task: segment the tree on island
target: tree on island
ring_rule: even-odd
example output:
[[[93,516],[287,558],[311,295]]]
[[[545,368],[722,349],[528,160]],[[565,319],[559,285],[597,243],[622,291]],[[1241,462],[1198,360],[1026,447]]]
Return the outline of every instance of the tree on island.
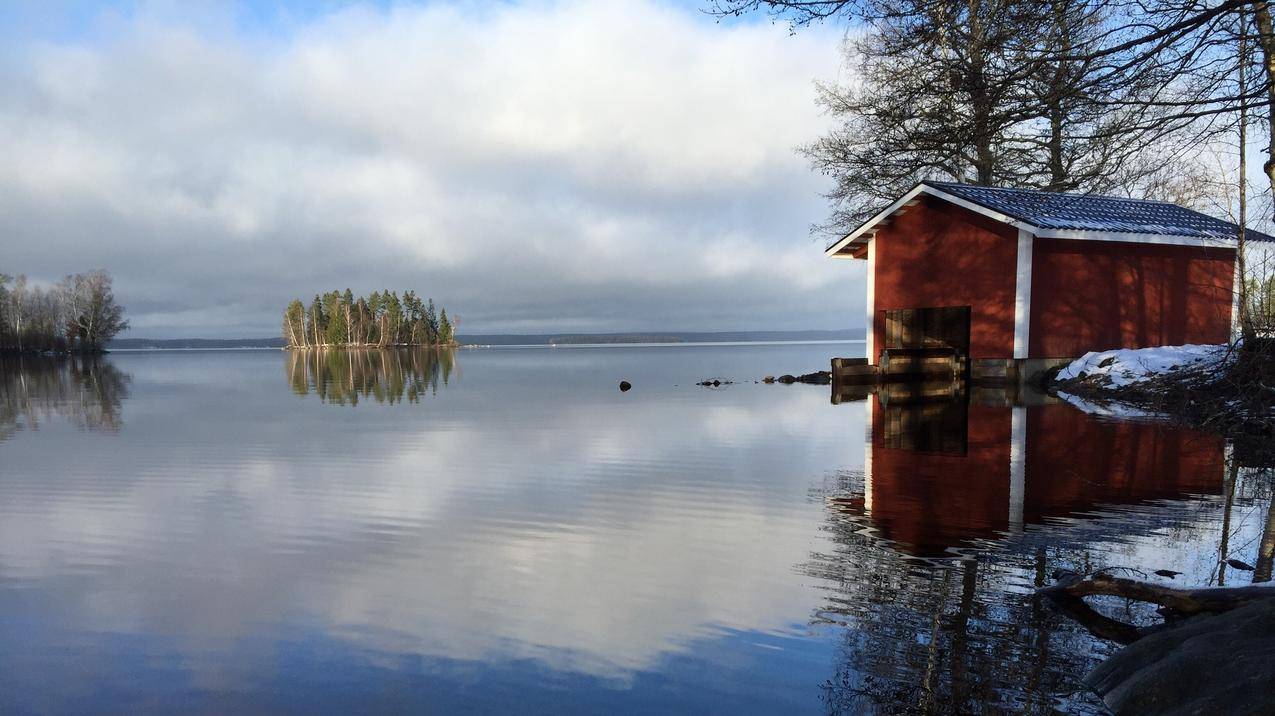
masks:
[[[123,307],[116,303],[110,274],[102,269],[89,272],[69,275],[49,289],[29,284],[25,276],[11,277],[0,273],[0,353],[49,352],[101,353],[110,339],[128,327]]]
[[[400,296],[396,291],[372,292],[368,297],[356,296],[348,288],[343,292],[336,290],[313,297],[308,309],[299,298],[288,303],[283,315],[283,336],[290,348],[331,347],[442,346],[455,345],[455,323],[448,320],[445,309],[438,314],[432,299],[423,300],[414,291],[406,291]]]

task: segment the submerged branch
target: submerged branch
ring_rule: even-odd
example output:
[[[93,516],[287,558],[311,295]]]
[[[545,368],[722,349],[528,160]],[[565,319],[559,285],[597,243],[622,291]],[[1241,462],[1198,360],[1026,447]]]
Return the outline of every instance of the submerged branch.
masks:
[[[1163,627],[1140,627],[1117,620],[1097,612],[1083,598],[1089,596],[1111,596],[1158,605],[1163,616],[1174,618],[1223,613],[1265,599],[1275,597],[1275,587],[1254,585],[1232,587],[1179,589],[1145,581],[1113,576],[1101,572],[1088,576],[1066,573],[1059,575],[1057,584],[1038,589],[1036,594],[1047,599],[1061,611],[1074,619],[1097,637],[1127,645]]]

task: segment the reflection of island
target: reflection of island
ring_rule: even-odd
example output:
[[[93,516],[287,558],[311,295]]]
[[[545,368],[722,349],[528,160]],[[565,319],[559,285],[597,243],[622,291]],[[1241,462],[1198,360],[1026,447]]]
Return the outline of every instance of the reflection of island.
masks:
[[[835,500],[851,511],[861,501],[863,515],[880,534],[916,556],[935,556],[982,538],[994,538],[1052,518],[1090,511],[1104,505],[1125,505],[1195,494],[1220,494],[1224,475],[1224,441],[1218,437],[1151,423],[1098,421],[1064,404],[1010,405],[960,401],[892,403],[872,395],[864,404],[871,411],[862,499],[852,494]]]
[[[17,431],[38,429],[41,423],[56,418],[67,419],[81,429],[97,431],[116,432],[122,427],[121,404],[128,396],[129,376],[120,371],[105,357],[85,355],[59,358],[16,358],[0,360],[0,439],[5,439]]]
[[[439,384],[446,385],[455,367],[455,353],[447,349],[396,348],[392,349],[341,350],[337,349],[290,352],[284,357],[288,381],[298,395],[313,393],[326,403],[357,405],[360,400],[370,398],[379,403],[418,402],[422,397],[436,392]]]

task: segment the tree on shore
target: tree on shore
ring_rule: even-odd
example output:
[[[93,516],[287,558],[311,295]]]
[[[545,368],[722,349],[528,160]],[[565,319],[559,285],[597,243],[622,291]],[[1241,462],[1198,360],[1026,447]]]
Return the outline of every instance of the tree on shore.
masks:
[[[128,327],[123,308],[115,301],[111,275],[103,269],[69,275],[49,289],[30,284],[25,276],[0,275],[0,352],[11,353],[34,352],[101,352],[109,340]]]
[[[406,291],[401,296],[395,291],[374,291],[366,297],[356,296],[348,288],[344,291],[331,291],[314,297],[308,309],[298,298],[288,304],[283,314],[282,331],[289,348],[332,347],[374,347],[430,345],[447,346],[455,344],[454,325],[447,319],[445,310],[438,316],[433,299],[424,301],[414,291]]]
[[[820,87],[822,105],[838,122],[830,133],[805,149],[814,166],[835,179],[827,230],[841,232],[922,178],[947,179],[988,185],[1121,194],[1191,203],[1205,197],[1182,196],[1183,176],[1198,170],[1193,151],[1235,129],[1242,106],[1249,106],[1273,128],[1267,152],[1275,149],[1275,126],[1268,121],[1275,103],[1275,33],[1268,4],[1259,0],[1152,0],[1142,3],[1099,0],[710,0],[710,9],[722,16],[764,11],[790,20],[794,28],[835,18],[854,22],[865,30],[849,42],[849,56],[861,66],[856,84]],[[1237,52],[1250,22],[1258,48],[1247,81],[1235,82]],[[1275,189],[1275,161],[1267,161],[1271,186]]]
[[[109,339],[129,326],[123,315],[123,308],[115,302],[111,277],[105,270],[94,270],[87,273],[68,275],[58,285],[58,291],[64,298],[69,337],[91,352],[100,351]]]

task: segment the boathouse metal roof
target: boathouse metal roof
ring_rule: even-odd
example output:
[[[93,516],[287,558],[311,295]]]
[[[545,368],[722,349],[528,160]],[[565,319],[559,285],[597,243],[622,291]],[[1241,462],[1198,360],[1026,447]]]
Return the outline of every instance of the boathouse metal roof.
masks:
[[[1235,224],[1172,203],[1105,196],[1052,192],[1029,189],[996,188],[947,182],[925,181],[924,183],[991,209],[1021,219],[1039,227],[1057,229],[1190,236],[1205,238],[1234,239],[1238,230]],[[1275,241],[1274,237],[1249,229],[1245,238],[1261,241]]]
[[[914,204],[919,194],[929,194],[973,210],[1041,237],[1153,242],[1175,243],[1203,246],[1232,246],[1236,241],[1237,225],[1173,203],[1086,194],[1051,192],[1034,189],[1000,188],[940,181],[925,180],[857,229],[828,247],[828,255],[851,253],[872,237],[878,226],[888,221],[892,215]],[[1245,239],[1260,242],[1275,242],[1275,237],[1248,228]]]

